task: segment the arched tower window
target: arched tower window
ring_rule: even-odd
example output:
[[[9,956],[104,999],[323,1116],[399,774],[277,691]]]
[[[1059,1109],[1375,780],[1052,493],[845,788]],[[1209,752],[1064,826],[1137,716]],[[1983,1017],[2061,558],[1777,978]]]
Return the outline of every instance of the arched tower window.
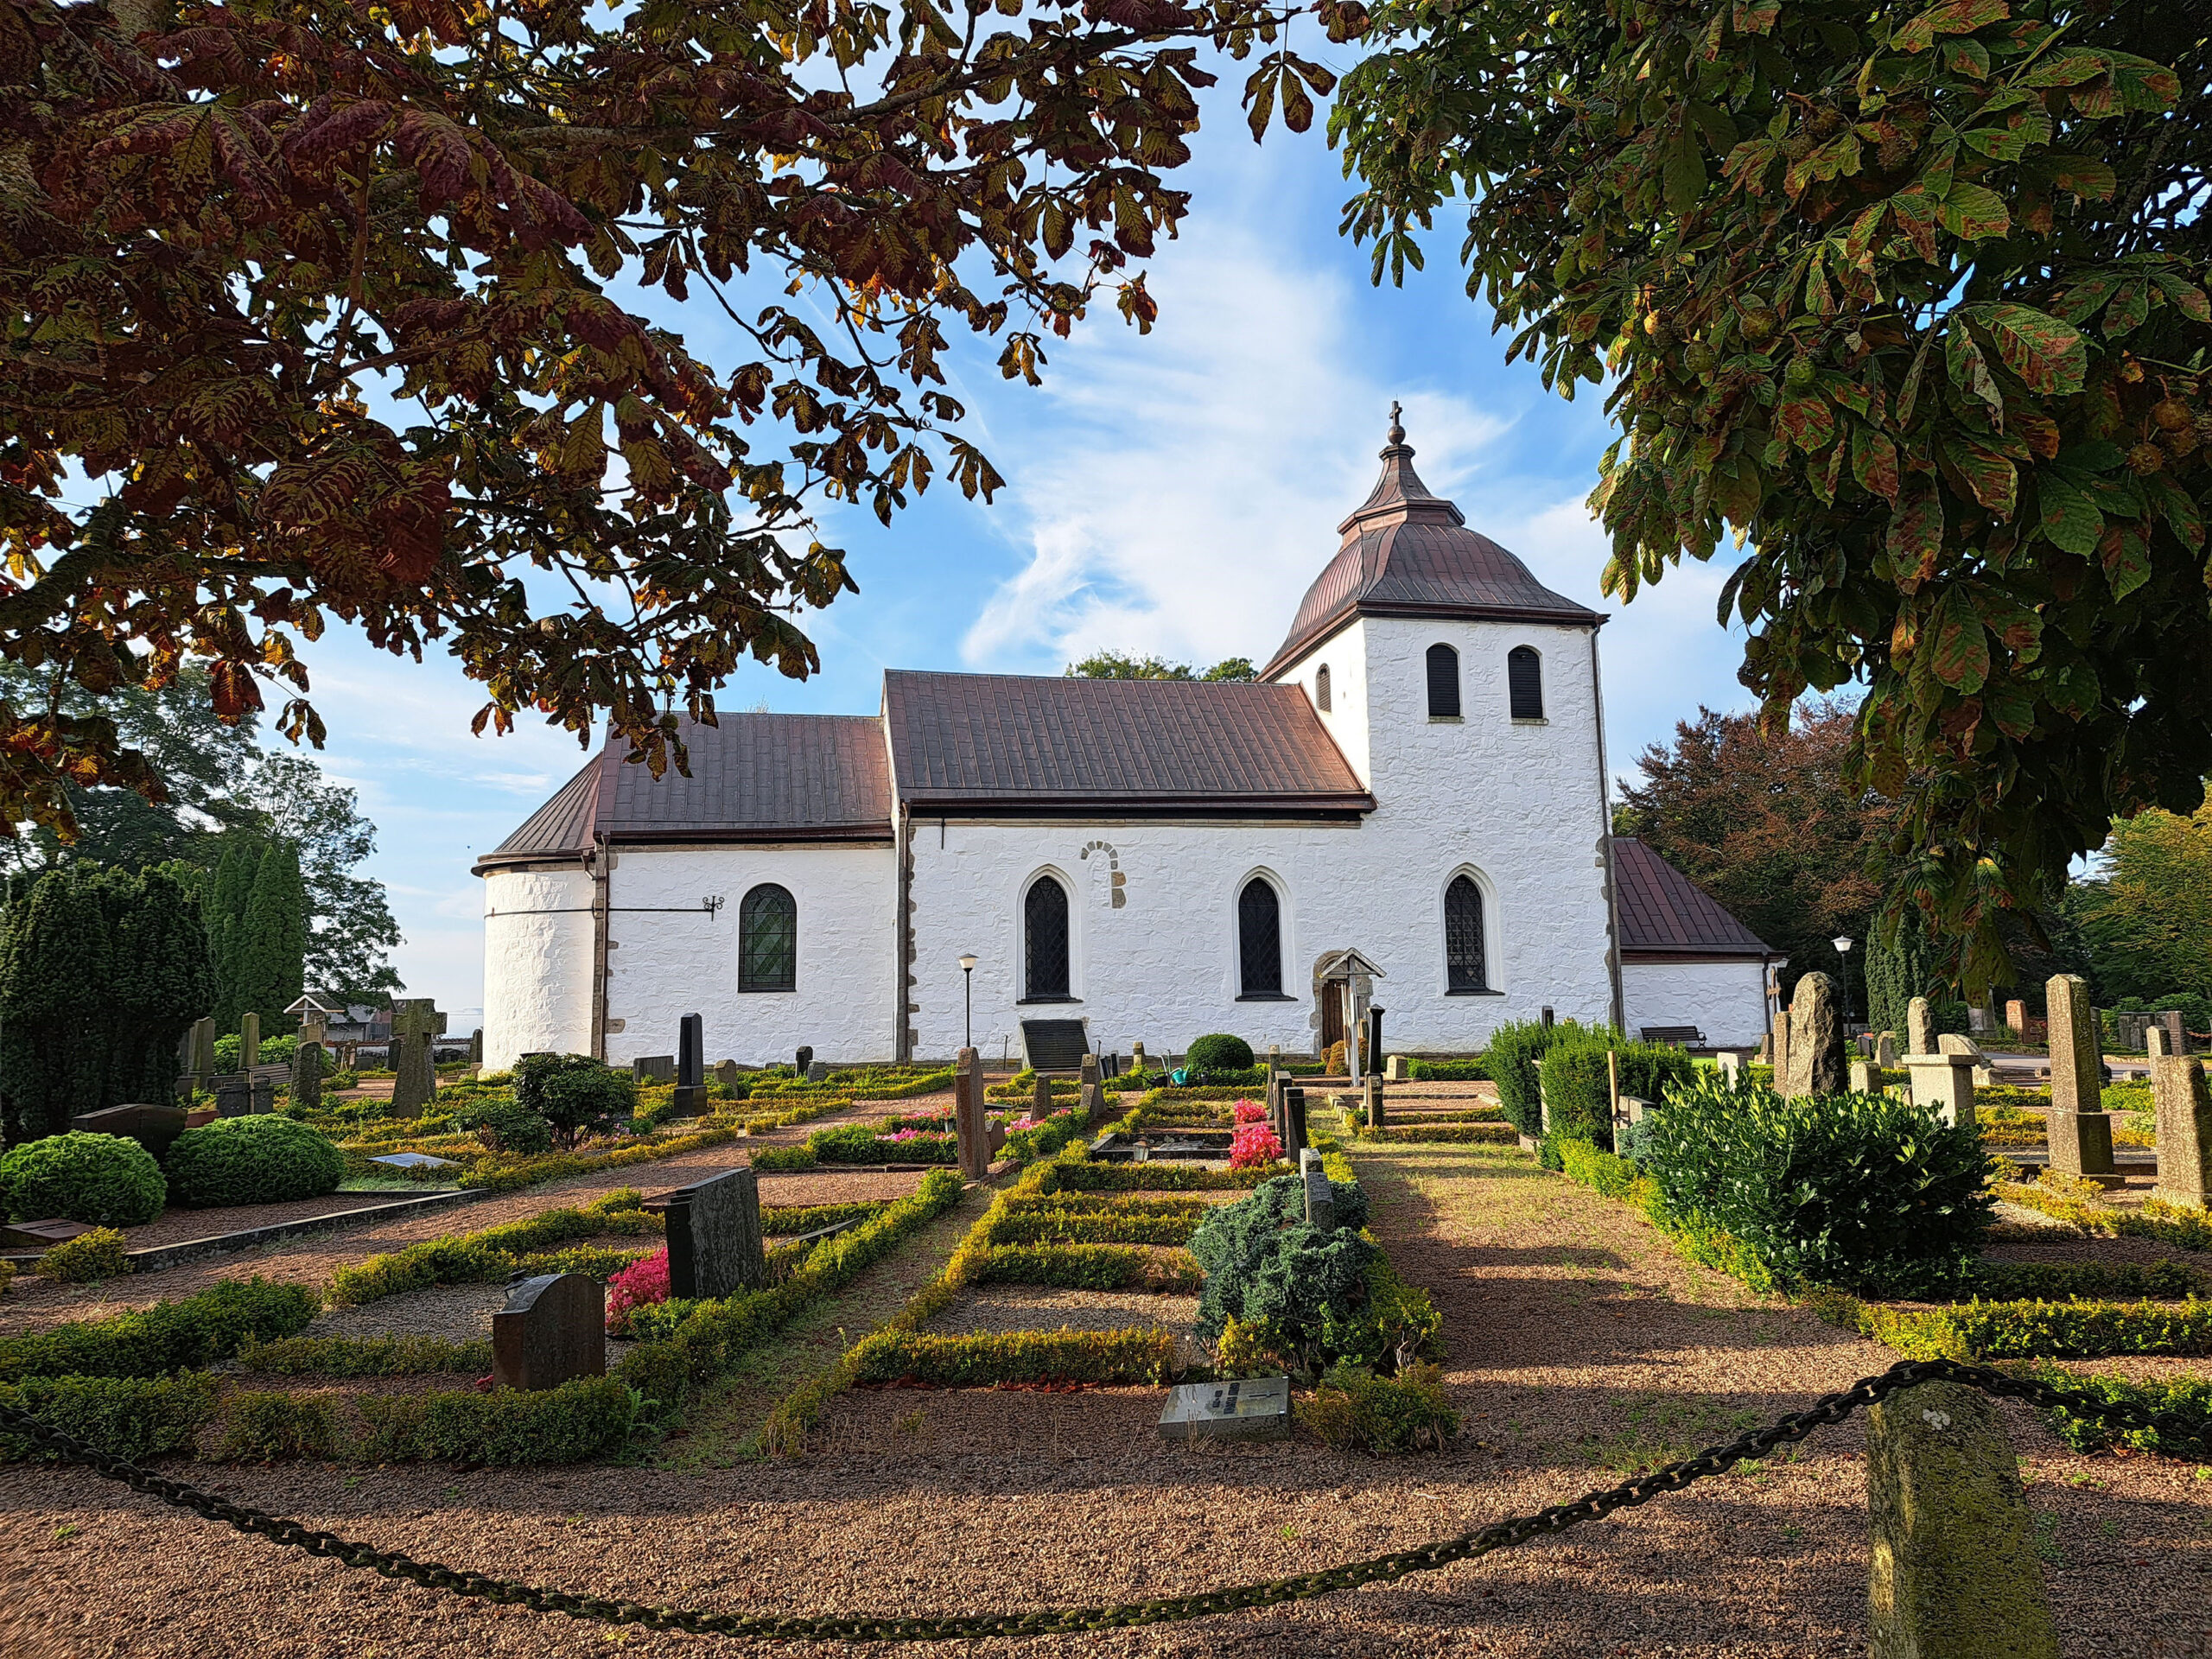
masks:
[[[1238,936],[1240,966],[1240,995],[1246,997],[1282,995],[1280,899],[1272,884],[1256,876],[1244,886],[1238,901]]]
[[[1427,668],[1428,712],[1431,718],[1459,717],[1461,714],[1458,652],[1449,645],[1440,643],[1430,645],[1427,653]]]
[[[1455,876],[1447,887],[1445,906],[1447,992],[1478,991],[1490,988],[1487,982],[1484,912],[1481,892],[1471,877],[1464,874]]]
[[[1323,712],[1331,711],[1332,706],[1331,673],[1327,664],[1322,664],[1317,670],[1315,678],[1315,698],[1318,709]]]
[[[772,883],[756,886],[745,894],[740,906],[740,992],[792,992],[796,979],[796,904],[786,888]]]
[[[1534,649],[1525,645],[1514,648],[1508,656],[1508,674],[1510,716],[1516,720],[1541,720],[1544,715],[1540,654]]]
[[[1043,875],[1033,882],[1024,899],[1025,957],[1025,995],[1028,999],[1065,998],[1070,995],[1070,931],[1069,902],[1066,889],[1051,875]]]

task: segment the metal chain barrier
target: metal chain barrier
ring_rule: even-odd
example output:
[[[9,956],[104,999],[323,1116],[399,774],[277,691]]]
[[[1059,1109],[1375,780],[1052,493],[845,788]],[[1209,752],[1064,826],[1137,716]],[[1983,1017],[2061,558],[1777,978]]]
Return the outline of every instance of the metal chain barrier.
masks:
[[[1308,1573],[1189,1596],[1157,1598],[1116,1606],[931,1617],[785,1617],[677,1610],[554,1591],[414,1560],[239,1504],[83,1443],[14,1407],[0,1406],[0,1427],[56,1456],[168,1503],[308,1554],[455,1594],[601,1623],[758,1640],[937,1641],[1077,1633],[1188,1619],[1317,1597],[1368,1584],[1389,1582],[1546,1536],[1644,1503],[1796,1441],[1902,1389],[1929,1382],[1950,1382],[2130,1430],[2154,1430],[2164,1440],[2212,1449],[2212,1437],[2181,1416],[2101,1400],[2085,1392],[1944,1359],[1904,1362],[1732,1441],[1604,1491],[1428,1545]]]

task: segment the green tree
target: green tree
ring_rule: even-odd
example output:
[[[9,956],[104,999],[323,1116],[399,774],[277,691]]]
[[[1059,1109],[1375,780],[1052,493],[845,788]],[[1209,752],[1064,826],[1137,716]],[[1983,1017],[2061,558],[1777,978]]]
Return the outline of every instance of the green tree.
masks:
[[[1864,684],[1850,774],[1904,805],[1901,889],[1931,901],[1941,933],[1966,938],[1962,974],[1977,986],[2007,971],[2001,918],[2061,890],[2069,862],[2145,805],[2192,812],[2212,762],[2212,622],[2204,580],[2209,366],[2212,41],[2200,0],[1393,0],[1375,10],[1376,51],[1346,78],[1331,124],[1361,183],[1345,226],[1374,241],[1376,277],[1421,263],[1415,233],[1440,208],[1466,204],[1468,284],[1560,391],[1603,383],[1621,430],[1592,498],[1613,541],[1605,588],[1626,601],[1680,562],[1750,543],[1721,599],[1749,627],[1741,677],[1777,715],[1807,692]]]
[[[159,868],[135,874],[72,867],[44,874],[0,916],[0,1086],[7,1137],[10,1144],[67,1131],[71,1116],[131,1101],[163,1102],[174,1098],[179,1038],[214,1001],[215,980],[197,906],[181,884]]]
[[[202,915],[219,989],[213,1015],[220,1030],[236,1029],[239,1016],[251,1003],[243,1000],[243,970],[237,954],[260,859],[249,844],[226,839],[202,902]]]
[[[2138,998],[2152,1001],[2176,992],[2212,996],[2212,804],[2185,817],[2155,810],[2113,823],[2099,873],[2076,886],[2074,908],[2088,940],[2098,993],[2113,1002]]]
[[[1137,679],[1220,682],[1250,682],[1257,679],[1257,671],[1249,660],[1240,657],[1224,659],[1199,673],[1189,664],[1168,662],[1154,655],[1138,658],[1110,649],[1098,652],[1066,667],[1065,677],[1102,679]]]
[[[272,1030],[286,1007],[301,995],[308,938],[307,903],[296,848],[287,841],[270,842],[262,856],[244,914],[232,937],[230,961],[234,976],[231,988],[239,1014],[258,1012],[264,1030]]]

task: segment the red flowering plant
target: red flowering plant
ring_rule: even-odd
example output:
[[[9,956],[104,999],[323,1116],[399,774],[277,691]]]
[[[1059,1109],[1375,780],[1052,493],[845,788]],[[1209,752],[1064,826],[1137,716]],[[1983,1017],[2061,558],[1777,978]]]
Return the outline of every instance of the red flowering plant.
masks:
[[[607,1280],[607,1333],[619,1338],[629,1335],[631,1313],[636,1308],[665,1303],[671,1295],[669,1255],[665,1247],[635,1260]]]
[[[1267,1117],[1266,1109],[1259,1103],[1249,1099],[1240,1099],[1234,1103],[1233,1113],[1235,1122],[1240,1125],[1262,1122]]]
[[[1262,1122],[1249,1122],[1239,1124],[1232,1138],[1230,1165],[1232,1170],[1262,1166],[1279,1161],[1282,1156],[1282,1145],[1272,1128]]]

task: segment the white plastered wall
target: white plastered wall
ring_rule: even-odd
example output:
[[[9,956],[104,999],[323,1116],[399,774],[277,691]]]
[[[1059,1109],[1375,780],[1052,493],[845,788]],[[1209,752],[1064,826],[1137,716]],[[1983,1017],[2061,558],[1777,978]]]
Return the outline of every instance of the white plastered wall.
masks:
[[[489,1069],[505,1070],[521,1052],[590,1052],[593,881],[580,865],[487,871],[485,880],[485,957],[484,1065]]]
[[[788,844],[675,849],[617,848],[610,879],[607,1021],[607,1058],[619,1065],[640,1056],[676,1054],[681,1016],[699,1013],[708,1063],[728,1058],[751,1064],[788,1059],[803,1045],[830,1062],[888,1059],[895,1052],[895,883],[891,847]],[[772,881],[791,893],[797,909],[797,975],[791,992],[740,992],[738,976],[739,916],[745,893]],[[709,895],[724,901],[711,917],[701,906]]]
[[[1717,1046],[1756,1045],[1768,1027],[1764,967],[1758,961],[1687,962],[1640,962],[1630,958],[1622,964],[1627,1030],[1634,1036],[1643,1027],[1693,1026],[1702,1031],[1709,1043]]]

